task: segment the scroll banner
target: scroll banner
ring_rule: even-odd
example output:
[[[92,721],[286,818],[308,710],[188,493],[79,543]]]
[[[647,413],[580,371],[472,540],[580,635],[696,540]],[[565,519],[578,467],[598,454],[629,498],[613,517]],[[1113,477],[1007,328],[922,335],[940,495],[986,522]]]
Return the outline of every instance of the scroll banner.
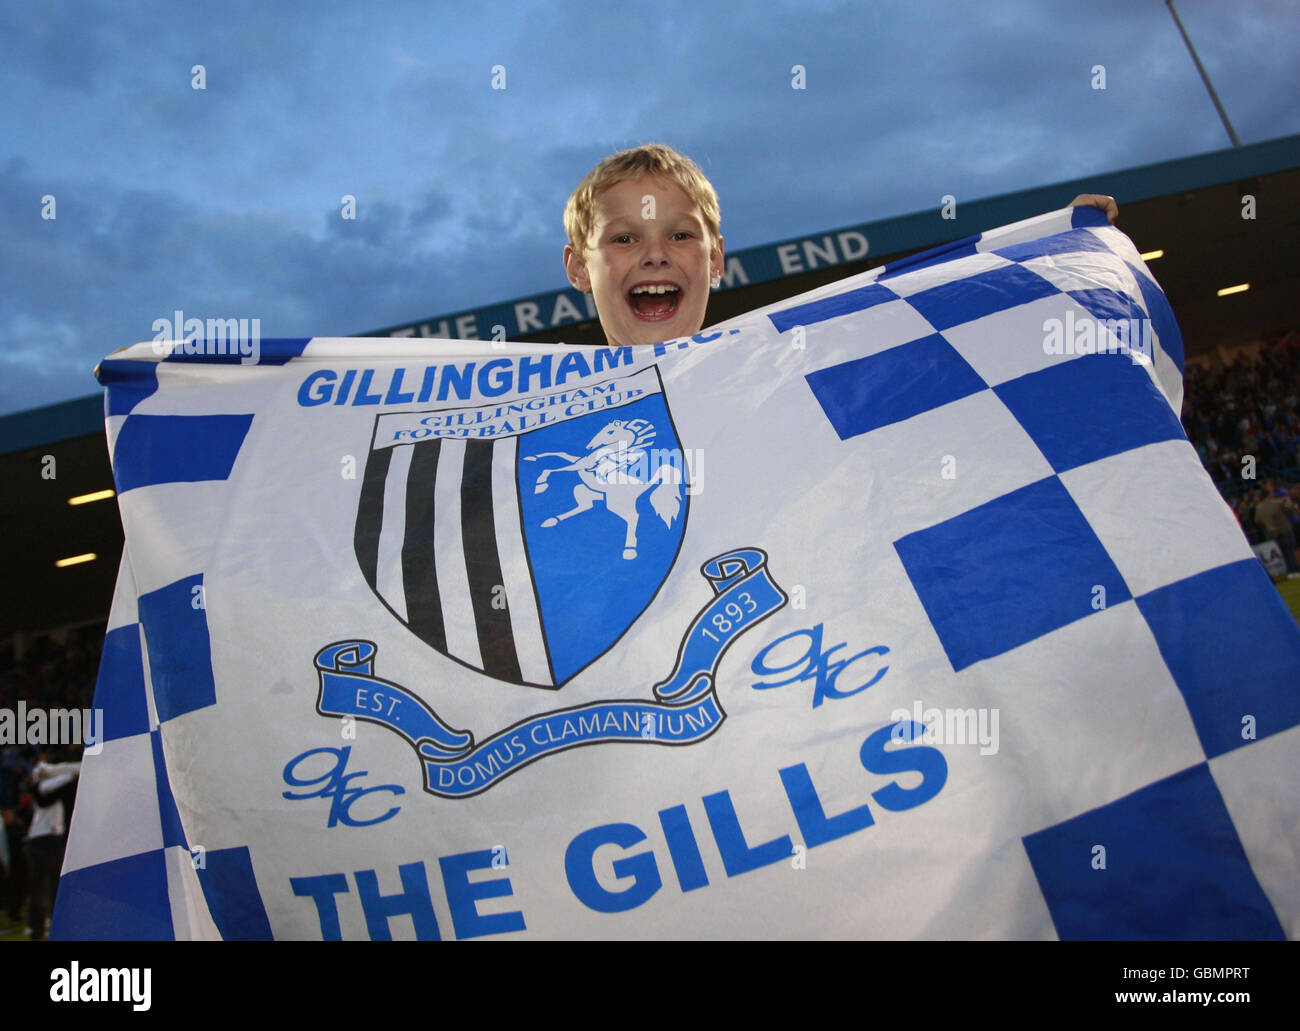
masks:
[[[696,743],[716,731],[726,716],[714,692],[714,677],[723,655],[739,635],[779,609],[788,600],[766,571],[766,555],[759,549],[744,549],[712,558],[702,569],[718,596],[696,616],[686,634],[673,674],[653,688],[656,697],[670,700],[668,704],[636,700],[610,700],[551,712],[524,720],[475,745],[473,733],[450,729],[419,697],[374,675],[375,644],[365,641],[339,642],[321,650],[315,661],[320,680],[318,708],[322,715],[348,716],[381,724],[401,735],[425,761],[425,788],[432,793],[451,798],[472,796],[538,759],[569,748],[606,742],[634,742],[667,745]]]
[[[1078,207],[1000,228],[656,345],[613,348],[427,339],[262,340],[233,354],[208,341],[130,347],[102,361],[107,436],[126,542],[93,705],[104,713],[100,751],[86,755],[50,934],[61,939],[809,938],[1276,939],[1300,935],[1300,799],[1285,786],[1300,766],[1300,631],[1181,429],[1183,347],[1171,308],[1131,242],[1096,209]]]

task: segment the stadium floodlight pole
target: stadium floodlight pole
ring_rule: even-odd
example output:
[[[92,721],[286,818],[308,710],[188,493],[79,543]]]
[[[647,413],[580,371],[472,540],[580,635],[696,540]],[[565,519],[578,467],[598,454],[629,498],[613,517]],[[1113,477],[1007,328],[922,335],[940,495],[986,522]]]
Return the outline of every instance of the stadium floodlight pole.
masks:
[[[1173,0],[1165,0],[1167,6],[1171,13],[1216,108],[1234,147],[1240,147],[1240,142],[1202,64],[1181,22],[1173,5]]]

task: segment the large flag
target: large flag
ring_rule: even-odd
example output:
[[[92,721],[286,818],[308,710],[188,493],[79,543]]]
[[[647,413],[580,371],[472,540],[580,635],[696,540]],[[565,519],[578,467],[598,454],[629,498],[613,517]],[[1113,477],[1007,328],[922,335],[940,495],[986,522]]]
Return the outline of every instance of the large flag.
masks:
[[[104,747],[86,758],[52,929],[57,938],[813,937],[1271,939],[1299,933],[1300,633],[1180,428],[1182,344],[1166,299],[1127,238],[1090,207],[1048,214],[843,281],[682,339],[636,349],[364,338],[267,341],[223,356],[212,342],[138,345],[102,362],[108,439],[127,541],[94,704],[104,710]]]

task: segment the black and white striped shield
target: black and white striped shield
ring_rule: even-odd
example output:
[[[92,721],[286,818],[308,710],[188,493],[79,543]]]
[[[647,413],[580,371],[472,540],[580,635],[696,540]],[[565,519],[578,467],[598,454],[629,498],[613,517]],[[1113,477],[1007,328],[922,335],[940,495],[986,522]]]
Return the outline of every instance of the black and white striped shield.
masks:
[[[614,645],[650,603],[669,573],[682,542],[690,490],[689,472],[655,367],[617,378],[489,406],[441,408],[378,416],[360,495],[354,542],[360,569],[374,592],[404,625],[443,655],[501,682],[549,688],[560,687]]]

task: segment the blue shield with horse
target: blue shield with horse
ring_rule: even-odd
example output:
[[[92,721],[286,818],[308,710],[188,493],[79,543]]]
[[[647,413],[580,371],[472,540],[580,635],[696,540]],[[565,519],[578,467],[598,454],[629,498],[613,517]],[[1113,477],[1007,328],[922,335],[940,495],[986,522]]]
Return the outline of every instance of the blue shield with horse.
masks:
[[[681,548],[693,472],[679,441],[654,367],[606,383],[495,405],[379,416],[361,492],[355,542],[360,569],[373,590],[397,618],[439,652],[492,678],[523,685],[558,688],[612,647],[648,606],[664,582]]]

